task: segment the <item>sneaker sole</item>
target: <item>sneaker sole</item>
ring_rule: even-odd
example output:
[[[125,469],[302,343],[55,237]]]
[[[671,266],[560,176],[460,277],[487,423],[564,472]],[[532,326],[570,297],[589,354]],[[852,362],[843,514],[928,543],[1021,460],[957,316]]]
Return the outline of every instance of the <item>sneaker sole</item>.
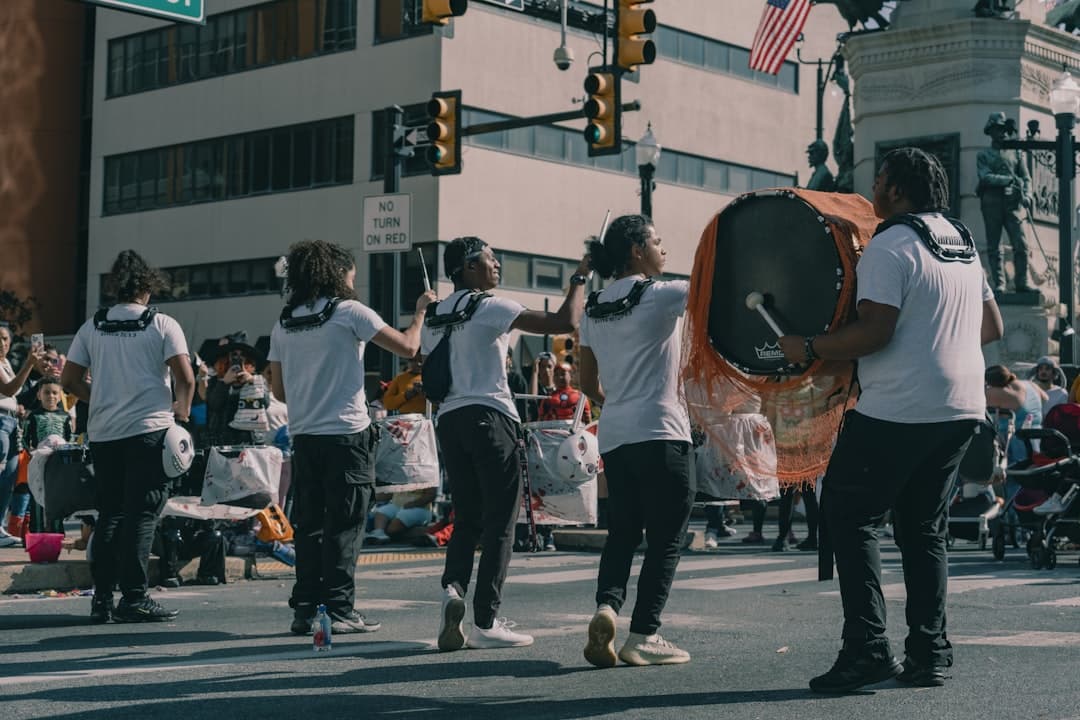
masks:
[[[685,664],[690,662],[690,656],[661,656],[654,658],[648,658],[636,653],[624,653],[620,651],[618,658],[628,665],[637,666],[666,665]]]
[[[114,614],[112,618],[114,623],[122,623],[133,624],[153,622],[168,622],[175,621],[178,616],[160,617],[148,616],[123,616]]]
[[[616,628],[613,618],[608,613],[597,613],[590,622],[588,628],[588,642],[584,649],[584,657],[592,665],[603,668],[616,666],[617,657],[614,647]]]
[[[443,610],[442,625],[439,632],[437,644],[439,651],[445,652],[458,650],[465,646],[466,640],[461,624],[465,616],[466,606],[464,599],[455,598],[447,602]]]
[[[468,641],[466,646],[470,649],[482,650],[489,649],[511,648],[516,647],[526,647],[534,644],[534,641],[531,637],[529,640],[520,642],[490,641]]]
[[[332,621],[331,626],[332,633],[337,634],[359,634],[376,632],[381,628],[381,624],[375,625],[370,625],[366,624],[362,626],[357,626],[352,624],[339,621]]]
[[[856,683],[852,683],[842,686],[837,686],[826,688],[817,687],[811,682],[810,689],[815,692],[830,694],[851,692],[867,686],[875,685],[891,679],[898,678],[903,671],[903,666],[899,661],[895,661],[893,665],[887,668],[883,668],[879,673]]]

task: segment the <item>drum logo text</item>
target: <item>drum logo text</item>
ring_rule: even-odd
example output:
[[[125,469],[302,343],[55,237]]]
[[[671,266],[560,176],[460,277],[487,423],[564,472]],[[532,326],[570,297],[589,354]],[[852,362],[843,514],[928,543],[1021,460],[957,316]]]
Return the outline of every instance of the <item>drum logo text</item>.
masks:
[[[778,343],[767,343],[761,347],[754,346],[756,355],[759,360],[784,360],[784,355]]]

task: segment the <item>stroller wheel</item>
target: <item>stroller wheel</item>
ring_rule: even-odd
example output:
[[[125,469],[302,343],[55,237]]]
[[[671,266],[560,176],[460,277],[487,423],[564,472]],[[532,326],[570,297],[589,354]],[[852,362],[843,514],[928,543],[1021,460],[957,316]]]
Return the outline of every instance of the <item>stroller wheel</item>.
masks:
[[[1044,564],[1047,570],[1052,570],[1056,567],[1057,563],[1057,559],[1056,552],[1052,550],[1045,550],[1045,560]]]
[[[992,552],[994,559],[1000,561],[1004,559],[1005,555],[1005,539],[1003,535],[997,533],[992,540]]]
[[[1043,555],[1041,549],[1034,549],[1029,551],[1029,558],[1033,569],[1038,570],[1043,568]]]

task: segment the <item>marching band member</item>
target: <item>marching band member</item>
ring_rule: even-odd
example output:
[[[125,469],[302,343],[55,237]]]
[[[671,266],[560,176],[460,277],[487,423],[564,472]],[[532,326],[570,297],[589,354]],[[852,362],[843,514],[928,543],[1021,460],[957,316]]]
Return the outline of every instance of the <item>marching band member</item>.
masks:
[[[631,665],[688,663],[691,655],[659,636],[660,619],[676,569],[696,489],[689,417],[680,393],[679,366],[681,356],[680,321],[686,308],[689,288],[687,281],[656,281],[664,268],[666,252],[651,220],[643,215],[626,215],[613,220],[602,241],[590,243],[591,264],[601,276],[616,281],[590,297],[581,329],[580,376],[583,390],[603,407],[598,438],[608,484],[608,534],[600,561],[595,615],[590,622],[584,656],[593,665],[610,668],[618,658]],[[649,543],[640,575],[629,636],[616,657],[614,648],[616,616],[624,604],[633,555],[646,530]]]
[[[381,624],[354,610],[357,546],[374,492],[373,466],[378,435],[368,415],[364,384],[364,352],[368,341],[405,359],[417,354],[420,330],[427,306],[435,297],[430,291],[419,297],[411,326],[403,333],[387,325],[375,312],[357,300],[354,292],[355,264],[349,252],[337,245],[318,240],[297,243],[289,250],[287,274],[288,301],[271,335],[270,363],[273,395],[288,404],[290,432],[293,442],[292,483],[295,488],[295,522],[296,580],[289,603],[295,612],[290,631],[307,635],[318,604],[327,606],[334,633],[376,632]]]
[[[435,313],[429,317],[423,331],[424,387],[430,398],[440,401],[437,431],[454,506],[455,529],[448,545],[442,583],[444,589],[438,647],[443,651],[471,648],[492,648],[532,645],[533,637],[512,631],[510,624],[496,618],[511,556],[514,530],[522,500],[522,428],[507,379],[506,360],[511,330],[540,334],[570,333],[578,326],[583,306],[583,285],[588,282],[588,266],[584,259],[574,274],[564,303],[556,313],[527,310],[517,302],[489,294],[500,282],[500,265],[488,244],[475,236],[454,239],[444,251],[444,265],[456,291],[439,303]],[[440,343],[448,343],[449,384],[445,398],[434,397],[428,374],[444,364],[435,362]],[[472,574],[476,545],[483,545],[476,581],[473,628],[466,639],[462,623],[465,613],[464,596]]]

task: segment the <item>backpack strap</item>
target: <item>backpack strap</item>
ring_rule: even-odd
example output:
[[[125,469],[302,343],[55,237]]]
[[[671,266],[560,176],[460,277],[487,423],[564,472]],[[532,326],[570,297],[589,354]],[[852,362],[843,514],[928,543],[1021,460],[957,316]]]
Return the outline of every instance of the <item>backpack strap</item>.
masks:
[[[296,317],[292,315],[294,308],[285,307],[280,316],[279,321],[283,329],[287,332],[293,332],[312,329],[323,325],[329,320],[342,300],[340,297],[333,297],[321,311],[313,314]]]
[[[158,311],[155,307],[148,307],[138,318],[126,320],[109,320],[107,316],[111,308],[105,307],[100,309],[93,315],[93,322],[96,330],[106,334],[113,334],[121,332],[137,332],[145,330],[152,322]]]
[[[948,234],[935,233],[923,218],[915,214],[900,214],[889,219],[879,225],[875,232],[877,234],[896,225],[905,225],[913,229],[929,250],[939,261],[969,263],[973,262],[976,256],[975,246],[970,230],[959,221],[952,218],[945,218],[956,232]]]
[[[648,278],[637,281],[626,296],[617,300],[605,302],[599,300],[600,291],[591,293],[587,302],[585,312],[590,319],[597,320],[609,320],[625,315],[640,303],[644,293],[654,282],[653,278]]]
[[[489,293],[474,292],[462,296],[456,301],[451,312],[439,314],[433,313],[426,316],[425,323],[430,329],[447,328],[450,333],[455,326],[462,324],[471,318],[483,300],[493,296]],[[459,310],[458,308],[462,300],[469,298],[463,309]]]

